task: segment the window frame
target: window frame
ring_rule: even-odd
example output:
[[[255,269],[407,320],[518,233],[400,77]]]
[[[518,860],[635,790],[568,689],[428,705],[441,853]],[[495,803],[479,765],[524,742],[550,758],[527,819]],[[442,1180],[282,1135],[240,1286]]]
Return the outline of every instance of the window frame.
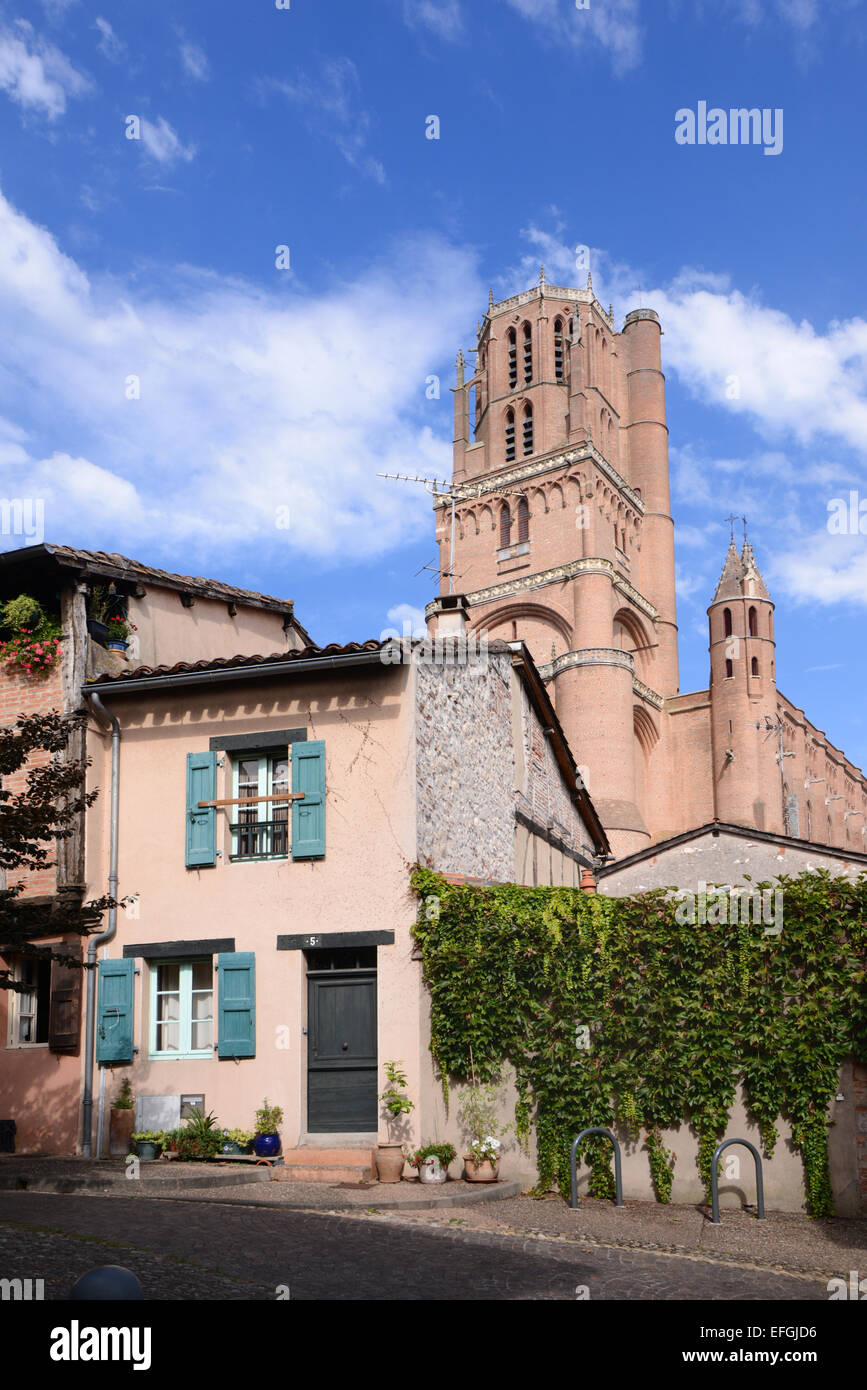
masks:
[[[50,954],[45,957],[13,954],[10,961],[14,981],[22,984],[21,971],[25,964],[32,963],[38,975],[39,965],[47,965],[47,979],[44,984],[45,1040],[23,1041],[19,1037],[21,1013],[20,1003],[25,996],[17,990],[8,991],[12,995],[11,1006],[8,1011],[7,1049],[24,1050],[50,1047],[51,975],[51,965]],[[36,994],[36,1007],[32,1015],[35,1025],[34,1031],[38,1033],[40,1016],[39,983],[37,979],[32,992]]]
[[[149,1000],[148,1061],[205,1059],[213,1056],[217,1045],[217,985],[212,956],[151,960],[149,972]],[[175,1050],[157,1050],[157,1003],[159,996],[159,968],[176,964],[179,968],[179,1013],[178,1018],[179,1042],[188,1044]],[[208,963],[211,969],[211,1015],[212,1033],[210,1045],[203,1049],[192,1049],[192,1003],[194,992],[192,985],[193,965]]]
[[[292,795],[292,747],[288,744],[285,752],[281,749],[250,750],[231,756],[232,796],[235,800],[233,820],[236,825],[240,822],[240,809],[248,803],[238,800],[240,785],[240,767],[243,762],[258,761],[258,796],[273,795],[273,764],[279,761],[285,761],[287,765],[286,786],[287,797]],[[285,806],[286,818],[285,852],[269,852],[253,855],[239,853],[240,831],[230,829],[231,843],[229,853],[230,864],[288,860],[291,856],[292,826],[292,801],[287,799]],[[275,803],[267,802],[255,803],[252,797],[248,801],[256,805],[256,822],[274,820],[270,812],[276,808]]]

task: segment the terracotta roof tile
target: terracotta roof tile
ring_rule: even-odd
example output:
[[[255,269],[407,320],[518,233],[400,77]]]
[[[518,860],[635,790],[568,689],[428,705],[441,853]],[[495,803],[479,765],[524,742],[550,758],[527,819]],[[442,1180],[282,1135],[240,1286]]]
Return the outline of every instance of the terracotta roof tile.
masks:
[[[344,645],[332,643],[322,647],[309,646],[302,649],[265,655],[244,655],[191,662],[178,662],[171,666],[163,665],[155,667],[141,666],[116,673],[104,673],[88,682],[89,685],[121,683],[125,681],[174,676],[201,672],[254,667],[258,665],[290,664],[302,660],[312,660],[381,650],[384,642],[370,639],[362,643],[352,642]]]

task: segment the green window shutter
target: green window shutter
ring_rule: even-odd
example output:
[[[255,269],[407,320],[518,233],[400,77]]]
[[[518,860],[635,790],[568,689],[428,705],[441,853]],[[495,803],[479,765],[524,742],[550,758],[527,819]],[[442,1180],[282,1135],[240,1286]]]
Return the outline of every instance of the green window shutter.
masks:
[[[251,952],[220,953],[217,958],[218,986],[219,991],[217,1052],[220,1058],[255,1057],[255,955]]]
[[[133,992],[135,961],[129,957],[113,960],[103,960],[98,962],[98,994],[96,1028],[96,1056],[98,1062],[128,1062],[133,1060]]]
[[[325,741],[314,740],[292,745],[292,793],[304,793],[304,800],[292,800],[292,859],[305,859],[323,857],[325,852]]]
[[[187,813],[186,818],[186,867],[214,866],[216,862],[216,808],[198,809],[198,801],[216,799],[216,752],[187,753],[186,792]]]

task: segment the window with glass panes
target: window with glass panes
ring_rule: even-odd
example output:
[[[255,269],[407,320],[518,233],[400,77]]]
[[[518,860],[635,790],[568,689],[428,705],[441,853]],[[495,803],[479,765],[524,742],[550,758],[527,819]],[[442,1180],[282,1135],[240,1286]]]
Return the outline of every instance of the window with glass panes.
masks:
[[[289,794],[290,786],[288,753],[249,755],[237,759],[234,765],[234,794],[238,799],[236,810],[237,819],[232,825],[232,857],[236,859],[247,858],[286,857],[289,852],[289,802],[262,799]]]
[[[158,962],[151,965],[151,1009],[150,1050],[151,1056],[181,1056],[210,1055],[214,1041],[213,986],[213,967],[211,957],[203,960]]]
[[[12,1046],[21,1046],[46,1044],[48,1040],[51,960],[45,958],[23,957],[18,960],[14,975],[15,981],[27,987],[21,992],[14,991],[11,1015],[10,1041]]]

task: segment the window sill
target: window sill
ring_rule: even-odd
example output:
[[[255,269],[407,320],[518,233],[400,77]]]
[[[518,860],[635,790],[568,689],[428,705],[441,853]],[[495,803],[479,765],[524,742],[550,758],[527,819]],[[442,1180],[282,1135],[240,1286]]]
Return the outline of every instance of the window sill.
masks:
[[[7,1044],[7,1050],[14,1050],[25,1051],[43,1049],[49,1049],[49,1042],[44,1042],[29,1043],[13,1042]]]
[[[201,1051],[184,1053],[179,1052],[165,1053],[149,1052],[148,1057],[148,1062],[176,1061],[207,1060],[216,1055],[212,1048],[205,1051]]]
[[[285,861],[291,859],[291,854],[285,854],[261,855],[258,856],[250,855],[236,855],[230,854],[228,858],[231,864],[275,862]]]
[[[502,562],[510,559],[529,554],[530,548],[530,544],[528,540],[505,547],[497,548],[496,557],[498,562]]]

